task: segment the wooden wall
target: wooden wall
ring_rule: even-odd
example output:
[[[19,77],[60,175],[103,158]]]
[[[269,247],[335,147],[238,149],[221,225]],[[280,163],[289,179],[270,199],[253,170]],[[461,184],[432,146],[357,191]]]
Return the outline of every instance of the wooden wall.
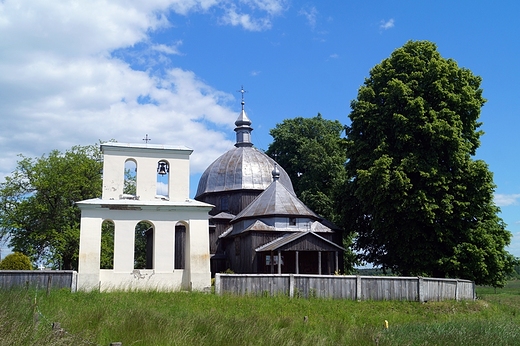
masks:
[[[278,294],[302,297],[314,297],[359,300],[395,300],[418,301],[424,302],[428,301],[459,300],[475,300],[475,286],[473,282],[468,280],[414,277],[366,276],[316,275],[307,275],[285,274],[279,275],[265,274],[216,274],[215,293],[220,294],[228,293],[242,295],[246,294],[261,295],[265,294],[274,295]]]
[[[58,288],[66,288],[74,292],[76,291],[77,279],[77,272],[68,270],[54,271],[56,270],[0,270],[0,289],[7,289],[19,287],[43,289]]]

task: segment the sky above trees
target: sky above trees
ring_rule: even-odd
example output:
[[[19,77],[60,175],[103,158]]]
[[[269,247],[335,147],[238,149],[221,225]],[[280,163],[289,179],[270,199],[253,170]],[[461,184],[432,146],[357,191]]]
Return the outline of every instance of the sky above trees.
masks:
[[[44,2],[4,0],[0,5],[0,182],[15,169],[18,154],[36,158],[55,149],[62,150],[112,139],[122,142],[142,143],[147,133],[153,144],[185,145],[193,149],[191,195],[195,193],[199,176],[212,161],[234,144],[233,124],[240,111],[240,87],[244,84],[246,110],[253,123],[252,141],[258,148],[266,149],[272,140],[268,131],[286,118],[313,117],[319,112],[325,118],[348,124],[350,104],[371,68],[409,40],[429,40],[436,43],[440,53],[482,77],[483,96],[488,100],[481,112],[483,136],[476,157],[487,162],[497,185],[495,200],[502,210],[501,216],[514,236],[509,252],[520,257],[520,184],[517,154],[520,148],[517,131],[520,126],[520,67],[520,46],[518,42],[520,2],[476,3],[467,0],[455,2],[379,1],[200,0],[100,1],[77,2],[73,1]]]

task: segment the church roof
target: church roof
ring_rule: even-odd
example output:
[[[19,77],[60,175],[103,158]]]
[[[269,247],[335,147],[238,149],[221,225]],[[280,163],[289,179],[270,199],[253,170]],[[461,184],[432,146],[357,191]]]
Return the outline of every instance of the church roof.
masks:
[[[261,151],[253,147],[251,140],[251,121],[248,117],[244,109],[244,102],[242,99],[242,110],[238,118],[235,122],[236,142],[234,147],[215,160],[205,171],[200,178],[196,195],[196,199],[204,195],[217,192],[222,192],[240,190],[258,190],[263,191],[271,184],[272,180],[271,172],[276,162],[271,158]],[[286,172],[280,166],[280,180],[282,184],[286,186],[289,191],[294,192],[291,180]]]
[[[234,215],[229,213],[223,212],[221,212],[216,215],[212,216],[210,216],[210,219],[216,219],[231,220],[236,216]]]
[[[321,218],[312,211],[281,183],[280,180],[275,178],[271,185],[252,202],[237,215],[233,220],[233,223],[241,219],[262,217],[269,216],[287,216],[308,217],[316,220]]]
[[[310,231],[308,232],[298,232],[286,234],[278,238],[255,249],[256,252],[274,251],[279,250],[285,249],[290,246],[290,244],[295,242],[296,240],[307,237],[312,237],[317,239],[321,242],[323,247],[332,250],[341,251],[345,251],[345,249],[331,241],[326,239],[315,233]]]

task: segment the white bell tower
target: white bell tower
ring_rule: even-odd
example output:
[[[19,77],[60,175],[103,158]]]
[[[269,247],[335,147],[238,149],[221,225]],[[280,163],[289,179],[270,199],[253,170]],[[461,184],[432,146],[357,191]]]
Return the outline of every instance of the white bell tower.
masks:
[[[208,232],[208,213],[213,206],[189,198],[189,157],[192,152],[189,148],[183,147],[143,144],[106,143],[101,145],[103,156],[103,184],[102,197],[83,201],[77,203],[81,211],[81,218],[78,281],[78,289],[83,290],[99,289],[103,290],[120,289],[191,289],[200,290],[210,287],[209,237]],[[147,232],[146,256],[148,265],[144,268],[135,268],[134,250],[135,244],[135,228],[139,222],[145,222],[152,226]],[[113,223],[113,269],[101,269],[101,236],[102,224],[107,221]],[[125,180],[128,162],[132,164],[134,168],[131,193],[125,189]],[[176,231],[180,226],[186,233],[181,237],[177,236]]]

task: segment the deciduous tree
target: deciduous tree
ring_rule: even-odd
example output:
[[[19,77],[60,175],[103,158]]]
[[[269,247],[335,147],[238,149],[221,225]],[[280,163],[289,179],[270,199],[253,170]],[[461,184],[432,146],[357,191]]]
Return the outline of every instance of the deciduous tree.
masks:
[[[101,175],[102,167],[100,149],[96,146],[75,146],[64,153],[54,150],[46,156],[34,159],[22,156],[13,173],[0,184],[0,228],[2,237],[8,237],[13,250],[25,253],[34,261],[43,261],[55,268],[70,269],[77,269],[77,259],[79,244],[80,211],[75,202],[101,196],[102,179]]]
[[[291,179],[296,194],[307,206],[320,215],[331,221],[337,221],[337,214],[335,210],[335,196],[338,187],[342,185],[345,177],[344,165],[346,160],[345,145],[345,139],[340,136],[345,127],[338,121],[326,120],[319,113],[316,117],[310,118],[297,117],[285,120],[269,131],[273,139],[266,153],[277,161],[286,171]]]
[[[460,68],[454,60],[442,58],[433,43],[425,41],[410,41],[372,69],[369,76],[359,90],[357,99],[352,101],[351,124],[347,129],[347,181],[343,196],[345,222],[358,233],[357,246],[363,260],[404,275],[421,275],[441,277],[457,277],[474,280],[479,284],[502,286],[516,259],[504,249],[510,242],[511,234],[497,214],[499,210],[493,201],[494,186],[492,175],[485,162],[472,158],[480,144],[479,139],[481,135],[479,117],[481,108],[485,103],[480,86],[481,79],[466,68]]]
[[[338,197],[345,180],[345,166],[346,159],[345,140],[342,136],[344,126],[337,120],[326,120],[319,113],[316,117],[310,118],[297,117],[292,119],[287,119],[270,131],[273,140],[266,153],[278,162],[286,171],[291,179],[296,195],[311,209],[324,218],[337,224],[341,221],[338,213],[340,201]],[[352,272],[355,261],[355,254],[350,250],[353,238],[348,229],[344,229],[343,237],[345,249],[349,249],[345,253],[345,272]]]

